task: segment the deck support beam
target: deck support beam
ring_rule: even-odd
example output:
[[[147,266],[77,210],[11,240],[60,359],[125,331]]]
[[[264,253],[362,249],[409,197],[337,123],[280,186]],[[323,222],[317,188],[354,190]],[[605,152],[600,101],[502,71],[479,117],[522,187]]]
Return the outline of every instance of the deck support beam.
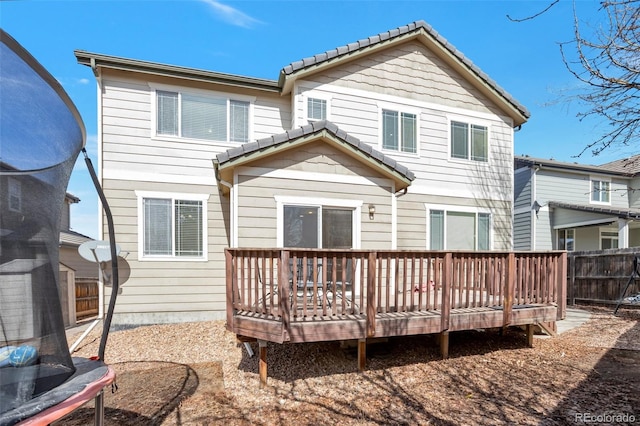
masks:
[[[366,368],[366,339],[359,339],[358,342],[358,370],[361,372],[365,370]]]
[[[260,387],[266,387],[267,383],[267,341],[263,340],[258,340],[259,346],[259,367]]]
[[[447,359],[448,358],[449,350],[449,331],[442,331],[439,335],[439,342],[441,355],[443,359]]]

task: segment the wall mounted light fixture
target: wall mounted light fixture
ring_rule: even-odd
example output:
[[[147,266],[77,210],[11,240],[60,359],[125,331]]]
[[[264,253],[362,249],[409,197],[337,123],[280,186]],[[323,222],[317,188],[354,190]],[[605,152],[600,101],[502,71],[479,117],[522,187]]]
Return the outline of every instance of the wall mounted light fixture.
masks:
[[[369,219],[372,220],[374,219],[375,209],[375,205],[371,204],[368,207],[369,215]]]

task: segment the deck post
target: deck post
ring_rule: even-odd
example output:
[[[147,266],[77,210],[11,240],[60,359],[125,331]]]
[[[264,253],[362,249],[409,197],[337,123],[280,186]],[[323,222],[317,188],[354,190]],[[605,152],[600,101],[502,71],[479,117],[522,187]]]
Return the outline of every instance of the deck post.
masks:
[[[225,264],[226,286],[226,314],[227,330],[234,330],[233,317],[234,319],[234,283],[237,288],[237,282],[235,282],[235,269],[233,266],[234,259],[231,251],[227,248],[225,251]]]
[[[376,276],[377,252],[370,252],[368,256],[367,287],[367,305],[366,314],[367,318],[366,323],[366,337],[374,337],[376,333],[376,324],[375,322],[377,309],[376,304],[375,296]]]
[[[515,269],[515,252],[510,252],[507,259],[506,266],[504,287],[503,312],[503,327],[506,327],[510,325],[512,320],[512,313],[514,297],[516,276]]]
[[[526,326],[527,340],[527,346],[531,348],[532,346],[533,348],[533,342],[535,325],[533,324],[527,324]]]
[[[451,252],[445,253],[442,282],[441,292],[442,290],[441,309],[441,331],[444,332],[449,329],[451,305],[451,287],[453,276],[453,257]]]
[[[449,350],[449,331],[442,331],[439,335],[439,341],[441,356],[444,360],[448,358]]]
[[[267,386],[267,341],[262,340],[258,340],[259,346],[259,366],[260,388]]]
[[[366,338],[364,339],[359,339],[358,342],[358,370],[361,372],[365,370],[366,366]]]
[[[278,279],[278,291],[281,296],[279,300],[280,310],[282,314],[282,324],[283,322],[282,337],[283,341],[288,340],[288,336],[290,329],[290,297],[289,276],[289,260],[290,252],[286,250],[280,250],[280,262],[278,270],[279,274]]]

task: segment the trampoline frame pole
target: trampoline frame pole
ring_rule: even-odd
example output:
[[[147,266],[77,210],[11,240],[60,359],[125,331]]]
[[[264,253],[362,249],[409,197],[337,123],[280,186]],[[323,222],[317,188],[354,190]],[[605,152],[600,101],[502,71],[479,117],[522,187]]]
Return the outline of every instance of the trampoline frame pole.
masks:
[[[97,396],[96,394],[95,400],[94,415],[94,426],[103,426],[104,420],[104,392],[102,389]]]

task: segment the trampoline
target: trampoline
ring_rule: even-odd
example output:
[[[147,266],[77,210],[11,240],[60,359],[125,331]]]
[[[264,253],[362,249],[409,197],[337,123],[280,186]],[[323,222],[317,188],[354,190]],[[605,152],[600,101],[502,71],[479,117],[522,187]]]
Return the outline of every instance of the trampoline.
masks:
[[[85,149],[85,130],[80,114],[62,87],[30,53],[8,34],[0,28],[0,425],[29,424],[49,424],[95,398],[95,424],[101,425],[104,417],[103,389],[115,381],[114,370],[104,363],[104,352],[118,288],[117,261],[111,213]],[[59,291],[59,234],[64,199],[71,172],[80,152],[84,152],[86,162],[104,209],[110,236],[113,291],[104,320],[99,353],[90,359],[71,357],[66,337]]]

